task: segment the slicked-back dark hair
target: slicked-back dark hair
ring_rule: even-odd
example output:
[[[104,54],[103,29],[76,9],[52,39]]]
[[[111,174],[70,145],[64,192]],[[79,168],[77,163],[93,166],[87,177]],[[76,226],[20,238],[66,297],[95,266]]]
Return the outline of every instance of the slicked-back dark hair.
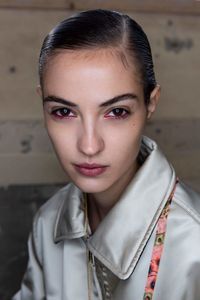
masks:
[[[126,54],[136,63],[144,89],[144,95],[145,103],[148,104],[150,96],[150,94],[156,85],[156,81],[154,72],[153,63],[150,45],[146,35],[140,25],[126,14],[115,11],[98,9],[94,10],[82,11],[60,22],[45,38],[41,50],[39,60],[39,73],[41,86],[44,69],[50,57],[55,54],[60,49],[76,50],[87,49],[99,49],[108,47],[121,49]]]

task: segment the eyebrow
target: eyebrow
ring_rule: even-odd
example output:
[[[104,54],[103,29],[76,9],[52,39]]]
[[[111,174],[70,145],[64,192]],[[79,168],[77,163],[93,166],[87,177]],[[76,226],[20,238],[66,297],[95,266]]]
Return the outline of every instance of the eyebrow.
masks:
[[[136,94],[131,93],[127,93],[125,94],[119,95],[112,98],[100,104],[99,107],[106,107],[111,105],[117,102],[130,99],[138,100],[138,98]],[[68,100],[58,97],[51,95],[49,96],[48,96],[43,99],[43,103],[50,102],[55,102],[70,106],[71,107],[78,107],[78,105]]]

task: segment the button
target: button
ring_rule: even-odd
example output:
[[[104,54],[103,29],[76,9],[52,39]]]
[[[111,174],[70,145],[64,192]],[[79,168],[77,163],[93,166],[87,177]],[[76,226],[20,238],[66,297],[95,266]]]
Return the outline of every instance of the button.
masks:
[[[111,296],[109,292],[106,291],[106,298],[109,299],[110,299]]]
[[[104,283],[105,287],[109,287],[109,284],[107,280],[104,280]]]

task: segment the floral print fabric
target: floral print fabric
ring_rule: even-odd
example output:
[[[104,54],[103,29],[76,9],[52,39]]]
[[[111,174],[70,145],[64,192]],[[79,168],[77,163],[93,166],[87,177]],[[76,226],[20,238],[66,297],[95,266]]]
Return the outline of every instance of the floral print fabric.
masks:
[[[169,212],[170,208],[170,204],[172,200],[177,182],[179,181],[177,180],[173,190],[161,214],[158,221],[157,225],[156,236],[153,249],[150,265],[144,295],[143,300],[152,300],[153,298],[153,294],[155,286],[158,273],[159,266],[163,249],[164,247],[164,242],[166,231],[167,223],[167,219]]]

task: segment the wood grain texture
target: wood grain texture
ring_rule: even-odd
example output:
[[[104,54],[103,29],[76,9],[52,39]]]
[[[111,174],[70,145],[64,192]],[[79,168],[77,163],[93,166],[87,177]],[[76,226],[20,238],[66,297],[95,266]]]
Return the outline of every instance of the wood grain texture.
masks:
[[[23,154],[27,155],[29,154],[48,153],[46,154],[52,153],[52,147],[48,136],[44,126],[43,122],[38,120],[31,121],[18,120],[20,121],[0,121],[0,154]]]
[[[69,180],[66,174],[62,170],[54,154],[39,153],[41,154],[31,154],[27,155],[19,154],[8,154],[0,155],[0,164],[1,168],[0,175],[0,181],[2,186],[6,186],[12,184],[28,184],[32,183],[36,184],[49,183],[55,184],[60,183],[64,183]]]
[[[43,184],[48,183],[60,183],[65,182],[69,179],[64,173],[59,164],[57,159],[54,154],[48,137],[41,121],[12,121],[10,122],[0,122],[0,166],[1,164],[0,180],[1,184],[7,185],[12,184],[18,184],[39,183]],[[183,120],[168,120],[158,121],[160,120],[151,121],[147,126],[145,134],[155,140],[174,166],[180,178],[188,180],[199,180],[199,186],[200,184],[200,134],[200,119],[194,119],[190,120],[187,119]]]
[[[28,121],[21,120],[17,121],[0,121],[0,155],[9,154],[16,155],[14,154],[27,156],[29,154],[33,155],[44,154],[52,155],[53,150],[43,122],[39,120],[26,120]],[[198,119],[184,119],[178,120],[174,119],[162,120],[155,120],[153,119],[147,123],[146,134],[157,140],[160,146],[163,147],[166,152],[171,153],[175,152],[184,153],[189,153],[193,151],[200,151],[200,118]]]
[[[0,7],[13,8],[18,8],[25,9],[23,8],[40,9],[75,9],[80,10],[101,8],[106,9],[125,10],[129,11],[150,12],[168,13],[191,14],[200,14],[200,4],[198,0],[183,0],[185,1],[177,0],[160,1],[152,0],[127,0],[123,1],[119,0],[88,0],[84,1],[82,0],[56,0],[58,1],[50,0],[33,0],[29,1],[23,0],[0,0]]]
[[[42,118],[42,103],[40,98],[36,92],[36,88],[38,84],[38,60],[40,48],[45,35],[62,19],[69,16],[69,12],[62,12],[58,13],[54,11],[47,12],[41,11],[29,11],[7,10],[0,10],[0,38],[1,42],[0,53],[0,65],[1,63],[0,74],[1,79],[0,86],[0,103],[1,107],[0,112],[0,120],[33,119]]]
[[[174,166],[179,177],[195,189],[200,192],[200,103],[199,99],[200,91],[199,79],[200,75],[200,61],[199,57],[200,49],[200,2],[188,0],[163,1],[143,0],[111,0],[74,0],[48,0],[0,0],[0,38],[1,42],[0,55],[0,202],[0,300],[10,300],[12,295],[18,290],[27,261],[27,240],[32,224],[32,219],[37,209],[60,187],[65,184],[69,179],[60,166],[50,143],[42,122],[42,108],[41,101],[35,90],[38,83],[37,64],[40,47],[43,39],[55,24],[79,10],[98,8],[114,9],[127,12],[141,24],[149,37],[152,47],[157,79],[162,87],[162,96],[158,110],[146,130],[146,134],[156,140],[163,151]]]
[[[157,81],[161,84],[162,90],[161,102],[155,115],[155,119],[165,119],[198,118],[200,114],[200,100],[199,102],[200,88],[199,82],[200,74],[200,61],[199,57],[200,49],[200,17],[133,13],[129,14],[137,20],[143,27],[149,37],[151,43],[157,77]],[[39,51],[42,41],[45,36],[55,24],[71,14],[73,12],[67,11],[42,11],[0,10],[0,38],[2,47],[0,47],[0,75],[1,79],[0,86],[0,120],[34,120],[42,117],[42,109],[41,100],[36,92],[36,87],[38,83],[37,66]]]

